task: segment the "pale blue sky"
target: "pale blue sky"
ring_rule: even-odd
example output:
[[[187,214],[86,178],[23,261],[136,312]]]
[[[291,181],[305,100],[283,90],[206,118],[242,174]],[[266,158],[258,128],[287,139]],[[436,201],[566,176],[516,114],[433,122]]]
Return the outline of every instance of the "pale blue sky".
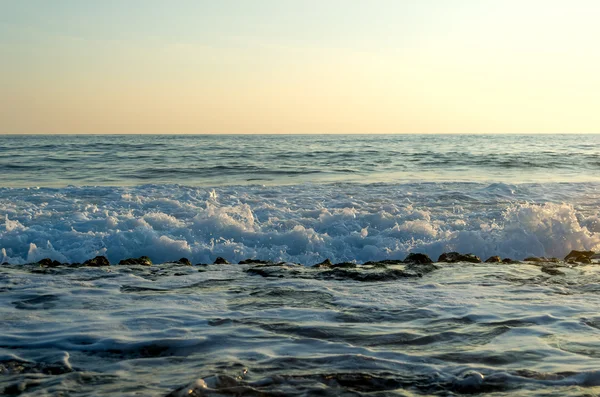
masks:
[[[598,49],[600,2],[593,0],[416,0],[297,0],[222,0],[218,1],[164,0],[69,0],[0,0],[1,108],[0,133],[231,133],[506,132],[600,132],[600,117],[596,109],[600,102],[600,54]]]

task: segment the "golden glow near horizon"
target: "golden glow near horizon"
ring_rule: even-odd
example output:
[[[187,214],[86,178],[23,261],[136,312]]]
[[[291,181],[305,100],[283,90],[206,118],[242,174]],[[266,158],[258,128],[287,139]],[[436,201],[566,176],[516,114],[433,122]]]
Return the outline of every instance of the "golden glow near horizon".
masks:
[[[0,133],[582,133],[600,133],[600,46],[600,2],[593,0],[301,0],[229,0],[217,1],[167,0],[94,1],[90,0],[22,1],[0,0]]]

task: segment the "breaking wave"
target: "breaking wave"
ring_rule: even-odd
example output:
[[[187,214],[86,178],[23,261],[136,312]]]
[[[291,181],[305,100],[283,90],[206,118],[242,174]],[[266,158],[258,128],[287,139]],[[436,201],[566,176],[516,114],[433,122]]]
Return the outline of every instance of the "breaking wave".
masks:
[[[20,263],[33,262],[47,257],[63,262],[80,262],[98,255],[106,255],[112,263],[128,257],[148,256],[156,263],[187,257],[195,263],[209,263],[218,255],[234,261],[252,258],[313,264],[328,258],[334,261],[365,261],[403,258],[410,252],[423,252],[435,258],[444,251],[471,252],[482,257],[497,255],[519,259],[529,256],[562,257],[572,249],[600,250],[600,219],[596,184],[527,184],[431,183],[395,184],[334,184],[282,186],[234,186],[211,189],[176,185],[149,185],[134,187],[88,187],[0,189],[0,262]]]

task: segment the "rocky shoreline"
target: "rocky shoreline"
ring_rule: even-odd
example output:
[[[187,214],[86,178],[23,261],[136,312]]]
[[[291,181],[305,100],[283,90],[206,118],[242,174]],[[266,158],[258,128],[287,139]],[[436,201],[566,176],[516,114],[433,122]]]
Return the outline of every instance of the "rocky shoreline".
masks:
[[[365,266],[374,266],[408,264],[459,263],[501,263],[508,264],[531,263],[562,263],[570,265],[600,263],[600,254],[593,251],[583,251],[573,250],[563,259],[552,257],[528,257],[521,260],[515,260],[498,256],[492,256],[484,261],[479,257],[471,253],[463,254],[456,252],[446,252],[440,255],[437,261],[433,261],[428,255],[421,253],[411,253],[403,260],[392,260],[370,261],[360,264],[350,262],[332,263],[329,258],[312,266],[314,268],[355,268]],[[119,266],[152,266],[153,262],[149,257],[143,256],[136,258],[128,258],[121,260],[116,264],[111,264],[106,256],[97,256],[82,263],[63,263],[49,258],[45,258],[37,262],[28,263],[24,265],[38,265],[45,268],[64,267],[96,267]],[[238,262],[239,265],[255,264],[262,265],[302,265],[294,263],[273,261],[249,258]],[[176,264],[190,266],[207,266],[207,263],[200,263],[193,265],[190,260],[184,257],[174,261],[164,262],[166,264]],[[227,265],[234,264],[222,257],[217,257],[212,264],[217,265]],[[5,261],[1,266],[12,265]]]
[[[250,276],[260,276],[266,278],[310,278],[328,280],[353,280],[365,282],[389,281],[421,277],[438,269],[446,264],[471,265],[479,264],[516,265],[521,264],[537,266],[547,276],[565,276],[565,269],[588,264],[600,264],[600,255],[592,251],[581,251],[573,250],[564,259],[540,257],[527,257],[521,261],[493,256],[484,261],[474,254],[463,254],[456,252],[445,252],[434,262],[428,255],[421,253],[411,253],[403,260],[392,260],[370,261],[360,264],[349,262],[334,263],[328,259],[311,266],[296,263],[271,261],[258,259],[248,259],[240,261],[236,265],[244,266],[243,270]],[[34,263],[19,265],[2,264],[2,266],[23,266],[33,273],[43,273],[55,270],[81,268],[103,268],[120,267],[136,269],[154,269],[158,271],[166,266],[174,266],[195,267],[200,272],[215,270],[215,266],[237,266],[222,257],[217,257],[212,264],[200,263],[194,265],[186,258],[155,265],[148,256],[124,259],[113,265],[105,256],[98,256],[81,263],[63,263],[47,258]]]

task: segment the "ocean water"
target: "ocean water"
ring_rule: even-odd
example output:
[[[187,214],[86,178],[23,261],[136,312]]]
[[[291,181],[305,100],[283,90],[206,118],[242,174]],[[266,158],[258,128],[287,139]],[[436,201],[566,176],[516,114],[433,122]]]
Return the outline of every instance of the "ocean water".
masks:
[[[435,261],[442,252],[454,251],[522,260],[529,256],[562,258],[573,249],[600,251],[600,135],[547,135],[175,136],[0,136],[0,264],[0,390],[9,395],[197,395],[489,395],[600,396],[599,266],[547,262],[503,264],[438,264],[424,268],[393,262],[361,267],[363,262],[401,260],[413,252],[425,253]],[[33,264],[45,257],[65,263],[82,262],[100,254],[114,264],[129,257],[149,256],[154,266],[113,266],[109,268],[43,267]],[[277,264],[209,265],[219,256],[233,263],[252,258]],[[350,263],[335,270],[309,267],[326,259]],[[195,266],[172,264],[181,257],[189,258]]]

